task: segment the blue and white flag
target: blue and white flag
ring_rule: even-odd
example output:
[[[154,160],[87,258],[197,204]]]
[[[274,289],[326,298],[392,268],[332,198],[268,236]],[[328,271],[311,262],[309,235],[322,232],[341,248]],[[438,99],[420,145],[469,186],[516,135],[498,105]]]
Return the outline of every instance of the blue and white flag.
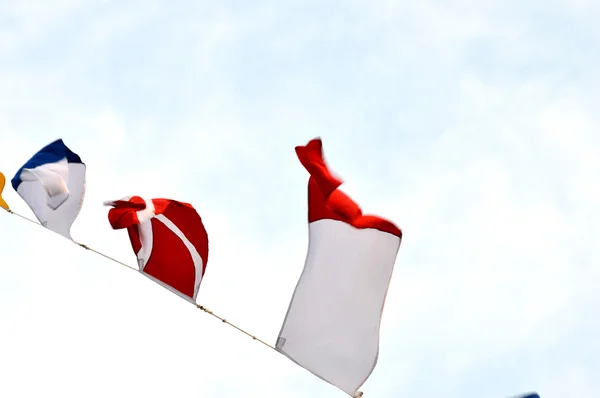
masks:
[[[31,209],[41,224],[45,227],[71,240],[70,231],[71,227],[80,212],[85,194],[86,181],[86,167],[79,156],[70,150],[60,138],[45,147],[38,152],[21,167],[11,181],[12,186]]]

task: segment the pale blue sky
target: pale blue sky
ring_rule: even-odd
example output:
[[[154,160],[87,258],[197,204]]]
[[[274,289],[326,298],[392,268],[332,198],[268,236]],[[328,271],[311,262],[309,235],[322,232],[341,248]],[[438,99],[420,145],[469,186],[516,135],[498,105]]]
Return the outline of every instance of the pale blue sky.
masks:
[[[543,398],[600,397],[597,305],[600,279],[597,237],[600,232],[600,134],[599,3],[592,1],[378,1],[354,0],[326,3],[314,1],[95,1],[91,0],[1,1],[0,12],[0,169],[9,178],[35,151],[59,137],[88,164],[88,190],[81,215],[73,227],[73,238],[136,265],[125,231],[111,231],[101,201],[133,195],[174,198],[194,204],[206,222],[212,250],[198,301],[273,343],[304,262],[307,239],[306,212],[306,173],[295,157],[293,147],[321,135],[331,168],[348,182],[344,187],[368,212],[384,215],[398,224],[405,233],[384,313],[379,364],[363,388],[366,398],[501,398],[536,389]],[[42,229],[0,213],[0,397],[344,397],[343,393],[201,312],[141,276],[99,258]],[[3,195],[16,212],[33,215],[9,186]]]

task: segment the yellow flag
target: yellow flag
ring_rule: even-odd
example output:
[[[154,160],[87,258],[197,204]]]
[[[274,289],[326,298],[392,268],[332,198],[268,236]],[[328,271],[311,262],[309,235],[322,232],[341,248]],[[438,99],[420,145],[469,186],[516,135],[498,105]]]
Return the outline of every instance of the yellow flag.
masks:
[[[0,174],[0,207],[6,209],[4,210],[9,210],[9,208],[7,204],[2,197],[2,193],[5,186],[6,179],[3,173],[1,171]]]

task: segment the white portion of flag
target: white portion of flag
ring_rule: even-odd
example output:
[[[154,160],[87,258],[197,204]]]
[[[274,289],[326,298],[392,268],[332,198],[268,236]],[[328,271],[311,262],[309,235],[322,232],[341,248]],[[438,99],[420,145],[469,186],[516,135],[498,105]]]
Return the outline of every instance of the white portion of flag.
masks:
[[[26,168],[22,170],[20,177],[23,182],[39,182],[46,192],[48,196],[47,201],[48,206],[54,211],[69,198],[69,191],[67,186],[69,165],[66,158],[64,158],[55,163],[47,163],[30,169]]]
[[[18,187],[17,192],[30,207],[42,225],[51,230],[71,240],[70,229],[80,211],[86,190],[86,166],[81,163],[61,163],[45,164],[32,169],[24,169],[21,175],[22,182]]]
[[[342,221],[323,219],[309,224],[309,247],[305,266],[294,293],[276,345],[277,350],[317,376],[353,396],[370,375],[377,361],[379,346],[379,328],[385,299],[401,239],[397,236],[374,229],[358,229]]]

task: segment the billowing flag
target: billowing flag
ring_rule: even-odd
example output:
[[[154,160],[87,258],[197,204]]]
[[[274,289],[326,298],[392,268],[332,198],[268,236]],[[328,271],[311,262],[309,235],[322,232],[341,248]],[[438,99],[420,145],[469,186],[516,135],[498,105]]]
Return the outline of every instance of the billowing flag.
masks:
[[[38,152],[21,167],[11,181],[13,187],[28,205],[42,225],[51,230],[71,239],[70,230],[82,207],[86,186],[86,167],[79,156],[70,150],[60,138],[45,147]]]
[[[540,398],[540,397],[537,393],[533,392],[529,392],[531,393],[528,393],[520,395],[511,398]]]
[[[6,179],[3,173],[1,171],[0,173],[0,207],[6,210],[9,210],[9,208],[7,204],[2,197],[2,195],[5,185]]]
[[[195,302],[208,260],[208,236],[200,217],[194,208],[189,204],[167,199],[144,199],[138,196],[132,196],[120,200],[104,202],[109,206],[113,206],[108,215],[109,221],[113,229],[127,229],[134,252],[137,256],[140,271],[166,288],[191,302]]]
[[[359,206],[337,188],[343,183],[331,174],[323,158],[321,139],[314,139],[305,146],[296,147],[297,157],[310,174],[308,195],[309,246],[304,268],[294,292],[276,344],[276,349],[302,367],[352,396],[356,396],[358,389],[368,378],[376,365],[379,348],[379,330],[384,303],[402,236],[401,230],[389,221],[375,216],[363,215]]]

